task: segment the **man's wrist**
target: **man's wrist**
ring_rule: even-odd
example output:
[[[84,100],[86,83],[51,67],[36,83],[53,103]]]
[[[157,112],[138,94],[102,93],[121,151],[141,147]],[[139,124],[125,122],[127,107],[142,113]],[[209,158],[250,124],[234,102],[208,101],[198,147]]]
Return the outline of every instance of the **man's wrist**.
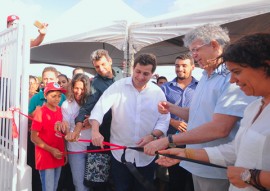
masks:
[[[156,140],[160,137],[156,136],[153,132],[150,134],[153,138],[153,140]]]
[[[168,144],[170,148],[175,148],[176,146],[176,144],[175,144],[172,136],[174,135],[170,134],[168,136],[168,140],[169,144]]]

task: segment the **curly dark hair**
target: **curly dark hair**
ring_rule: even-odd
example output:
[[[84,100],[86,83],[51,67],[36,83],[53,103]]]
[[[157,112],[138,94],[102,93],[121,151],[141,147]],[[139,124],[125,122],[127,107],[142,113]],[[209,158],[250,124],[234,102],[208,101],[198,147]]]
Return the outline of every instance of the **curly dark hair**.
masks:
[[[259,68],[263,68],[267,76],[270,76],[270,34],[264,33],[255,33],[257,34],[248,35],[241,38],[235,42],[231,44],[226,47],[224,52],[223,53],[220,57],[222,58],[224,62],[228,61],[236,63],[242,66],[243,67],[249,67],[257,69]]]

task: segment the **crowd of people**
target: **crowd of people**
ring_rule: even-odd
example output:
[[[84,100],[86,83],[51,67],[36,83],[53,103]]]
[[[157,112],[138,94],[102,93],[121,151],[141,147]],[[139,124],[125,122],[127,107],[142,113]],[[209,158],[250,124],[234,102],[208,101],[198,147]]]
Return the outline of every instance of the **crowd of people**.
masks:
[[[168,82],[167,77],[155,75],[158,60],[152,53],[139,54],[134,60],[132,76],[121,79],[112,67],[113,61],[107,50],[99,49],[92,52],[90,62],[97,73],[91,81],[82,68],[74,68],[72,79],[60,73],[53,67],[44,68],[40,82],[36,76],[29,76],[29,114],[34,118],[29,130],[28,155],[28,163],[33,169],[32,182],[34,191],[44,190],[109,191],[138,191],[149,190],[149,186],[158,175],[158,165],[164,166],[169,175],[168,183],[161,189],[168,191],[181,191],[246,190],[270,190],[270,131],[268,126],[270,109],[270,34],[257,33],[245,36],[234,42],[230,42],[229,31],[217,25],[207,24],[196,28],[185,35],[183,40],[190,53],[180,55],[175,58],[175,78]],[[111,150],[109,180],[90,186],[85,184],[87,153],[88,148],[105,149],[105,141],[115,145],[126,146],[125,150]],[[39,29],[40,35],[31,43],[31,47],[39,45],[45,36],[47,24]],[[192,73],[196,62],[203,70],[203,77],[199,80],[193,77]],[[11,27],[19,20],[18,16],[12,15],[7,18],[7,26]],[[200,161],[224,166],[224,169],[199,164],[195,161]],[[12,118],[10,111],[1,111],[0,117]],[[153,76],[157,77],[155,83],[150,82]],[[132,172],[128,163],[133,164]],[[141,152],[133,148],[143,148]],[[194,160],[185,162],[185,158]],[[140,179],[137,174],[141,175],[144,180]],[[91,144],[83,140],[91,140]]]

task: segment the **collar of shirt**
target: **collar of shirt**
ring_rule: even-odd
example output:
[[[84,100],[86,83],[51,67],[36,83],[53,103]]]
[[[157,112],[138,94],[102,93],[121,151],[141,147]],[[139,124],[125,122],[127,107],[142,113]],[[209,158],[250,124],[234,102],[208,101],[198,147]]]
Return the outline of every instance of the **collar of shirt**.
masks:
[[[169,84],[174,86],[178,86],[177,79],[177,77],[172,80],[173,81],[168,82]],[[192,79],[191,83],[187,86],[190,86],[194,84],[197,84],[198,82],[198,80],[192,76]]]
[[[213,76],[220,75],[226,76],[227,75],[230,73],[228,69],[226,67],[225,63],[223,63],[219,65],[212,73],[209,78],[212,78]],[[207,76],[208,75],[205,69],[203,72],[204,73],[202,74]]]
[[[42,100],[46,100],[44,96],[44,89],[45,88],[41,89],[39,93],[38,92],[39,96],[39,99]]]

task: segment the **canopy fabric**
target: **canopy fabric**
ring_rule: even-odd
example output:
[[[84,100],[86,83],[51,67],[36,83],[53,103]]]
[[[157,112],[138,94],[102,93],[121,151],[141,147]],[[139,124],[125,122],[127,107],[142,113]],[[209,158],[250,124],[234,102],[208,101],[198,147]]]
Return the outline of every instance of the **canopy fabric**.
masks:
[[[82,0],[80,3],[65,14],[50,27],[50,32],[55,33],[52,37],[48,35],[47,40],[44,45],[37,47],[31,49],[31,63],[43,63],[63,65],[75,67],[91,68],[90,61],[90,53],[99,48],[104,48],[108,50],[113,60],[113,66],[122,67],[123,60],[128,60],[135,55],[142,53],[153,53],[157,56],[159,65],[172,65],[176,56],[180,54],[189,51],[183,45],[182,39],[185,34],[196,27],[209,23],[219,24],[228,28],[232,41],[244,35],[256,32],[270,32],[270,4],[269,0],[242,0],[238,1],[232,0],[226,0],[225,3],[218,6],[208,6],[208,9],[205,8],[198,12],[191,11],[187,13],[173,13],[149,19],[143,19],[120,0],[113,1],[119,4],[108,9],[102,13],[91,13],[95,8],[84,8],[91,5],[97,7],[92,1]],[[131,13],[135,13],[133,19],[126,17]],[[99,18],[99,14],[103,14],[106,13],[106,18]],[[94,1],[106,3],[106,0]],[[69,22],[64,25],[64,19]],[[133,22],[136,17],[138,22]],[[87,26],[78,23],[85,23]]]
[[[131,32],[129,35],[130,52],[139,54],[149,52],[154,53],[158,58],[159,65],[169,65],[174,63],[174,59],[180,54],[185,53],[189,50],[184,47],[182,39],[185,34],[191,30],[206,23],[211,23],[220,25],[227,28],[229,31],[230,37],[232,42],[244,35],[251,34],[257,32],[270,32],[270,0],[260,0],[236,1],[234,4],[232,0],[226,1],[218,7],[209,7],[209,10],[198,12],[192,12],[186,15],[174,13],[149,19],[144,22],[133,24],[129,27]]]

